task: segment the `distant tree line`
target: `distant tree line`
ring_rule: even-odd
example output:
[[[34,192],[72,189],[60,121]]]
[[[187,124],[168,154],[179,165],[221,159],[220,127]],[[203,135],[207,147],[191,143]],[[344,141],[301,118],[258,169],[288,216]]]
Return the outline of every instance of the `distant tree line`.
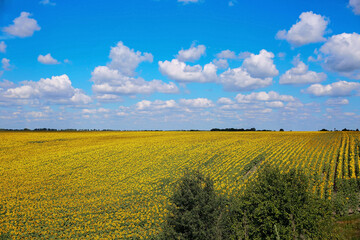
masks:
[[[31,129],[27,128],[19,129],[14,129],[0,128],[0,131],[25,131],[46,132],[57,132],[55,131],[64,132],[73,132],[94,131],[126,131],[124,132],[140,131],[188,131],[192,132],[197,131],[208,131],[206,130],[201,130],[195,129],[185,130],[181,129],[177,130],[159,130],[153,129],[155,130],[126,130],[106,129],[75,129],[71,128],[65,129],[45,128],[39,128]],[[226,131],[231,132],[252,131],[275,131],[273,130],[264,129],[258,130],[255,128],[243,129],[245,128],[213,128],[209,131]],[[345,128],[340,131],[359,131],[359,129],[354,130]],[[324,128],[320,130],[317,131],[333,131]],[[283,131],[285,130],[281,127],[279,131]],[[334,129],[334,131],[339,131],[335,129]]]
[[[226,128],[222,129],[218,128],[213,128],[209,131],[273,131],[271,130],[264,129],[262,130],[256,130],[256,128],[251,128],[247,129],[241,128]]]
[[[356,130],[344,128],[345,129],[340,130],[343,131],[359,131],[359,129],[356,129]],[[322,129],[318,131],[332,131],[324,128]],[[335,129],[334,129],[334,131],[339,131]]]

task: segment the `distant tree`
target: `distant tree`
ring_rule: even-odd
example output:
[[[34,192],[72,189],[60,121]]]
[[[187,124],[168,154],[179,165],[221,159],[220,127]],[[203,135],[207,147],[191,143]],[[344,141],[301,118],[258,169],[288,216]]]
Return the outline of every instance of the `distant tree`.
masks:
[[[232,227],[236,239],[332,239],[330,228],[332,221],[332,210],[331,205],[328,201],[317,198],[309,190],[309,180],[303,173],[293,170],[283,174],[279,169],[267,166],[259,173],[258,179],[247,186],[245,192],[235,199],[231,212],[233,226]]]
[[[279,131],[283,131],[285,130],[281,128]]]
[[[223,220],[226,213],[225,211],[226,207],[224,200],[217,195],[215,191],[213,182],[210,178],[203,175],[197,171],[187,171],[185,175],[179,181],[173,194],[170,198],[170,202],[168,214],[166,218],[161,239],[224,239],[225,232],[221,229],[228,224],[224,224]]]

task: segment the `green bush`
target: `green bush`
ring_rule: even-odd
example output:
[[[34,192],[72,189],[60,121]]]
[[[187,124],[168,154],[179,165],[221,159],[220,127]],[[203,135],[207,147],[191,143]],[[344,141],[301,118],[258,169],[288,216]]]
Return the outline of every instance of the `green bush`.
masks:
[[[226,198],[217,194],[212,180],[196,171],[189,171],[180,179],[170,199],[170,203],[161,239],[279,239],[334,239],[332,228],[334,221],[333,214],[334,210],[330,201],[318,198],[310,190],[309,178],[303,173],[292,170],[287,173],[283,173],[277,168],[266,165],[259,171],[257,179],[247,185],[245,190],[241,194]]]
[[[248,185],[246,191],[241,195],[235,198],[231,210],[233,239],[327,239],[331,238],[331,232],[329,230],[333,221],[332,216],[332,210],[330,202],[316,197],[309,190],[309,180],[303,173],[292,170],[288,173],[282,174],[279,169],[268,166],[265,166],[259,173],[258,179],[252,183]]]
[[[169,211],[163,228],[162,239],[205,239],[209,240],[214,239],[226,239],[226,233],[223,228],[227,226],[225,222],[227,212],[226,209],[226,200],[218,196],[215,191],[213,182],[210,178],[203,175],[197,171],[187,171],[185,175],[180,179],[170,200]]]

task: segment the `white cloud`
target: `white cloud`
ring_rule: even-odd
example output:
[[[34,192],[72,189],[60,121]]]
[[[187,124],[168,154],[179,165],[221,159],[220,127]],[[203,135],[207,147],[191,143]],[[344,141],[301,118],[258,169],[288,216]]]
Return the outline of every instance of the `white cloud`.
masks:
[[[274,101],[270,102],[266,102],[266,106],[272,108],[280,108],[284,107],[284,103],[280,101]]]
[[[27,112],[25,115],[25,117],[30,118],[28,117],[33,118],[40,118],[47,117],[47,115],[45,113],[36,111],[30,111],[32,112]]]
[[[200,1],[198,0],[178,0],[178,2],[183,2],[184,4],[191,3],[196,3]]]
[[[123,74],[127,76],[133,76],[134,74],[135,69],[137,68],[140,63],[145,61],[152,62],[153,60],[153,55],[150,53],[142,53],[139,51],[135,51],[126,46],[120,41],[117,45],[116,47],[112,47],[110,53],[111,63],[107,65],[112,69],[116,69],[118,70]]]
[[[217,103],[223,105],[229,105],[234,104],[234,101],[228,98],[222,97],[218,99]]]
[[[179,102],[180,104],[188,107],[199,108],[206,108],[213,107],[214,105],[214,103],[210,100],[206,98],[199,98],[195,99],[180,99]]]
[[[4,41],[1,41],[0,44],[0,52],[5,53],[6,52],[6,48],[7,46]]]
[[[237,0],[230,0],[228,3],[229,8],[230,7],[232,7],[236,4],[234,3],[237,3]]]
[[[249,73],[251,77],[256,78],[260,78],[273,77],[277,75],[279,73],[275,66],[273,62],[274,54],[271,52],[269,52],[264,49],[262,49],[258,55],[252,54],[247,58],[244,61],[242,67]]]
[[[121,42],[119,42],[116,47],[112,47],[110,53],[110,58],[113,60],[106,66],[98,66],[93,70],[91,80],[95,84],[91,87],[96,94],[96,98],[102,101],[118,101],[122,99],[117,96],[121,95],[148,94],[156,92],[167,93],[178,93],[178,87],[173,83],[166,83],[159,80],[145,81],[142,77],[135,78],[133,76],[138,65],[143,61],[148,61],[152,62],[153,58],[152,54],[148,53],[142,53],[129,48]]]
[[[220,69],[224,69],[228,68],[229,65],[226,59],[214,59],[213,62],[215,65],[216,66]]]
[[[353,11],[356,15],[360,15],[360,0],[350,0],[349,3],[349,7],[350,5],[353,9]]]
[[[229,59],[236,59],[236,55],[234,51],[226,50],[221,51],[220,53],[216,54],[217,59],[218,58]]]
[[[322,54],[318,54],[316,57],[310,56],[308,57],[308,61],[311,62],[318,62],[323,60],[322,56],[320,55]]]
[[[252,54],[249,52],[242,52],[237,55],[236,54],[235,52],[227,49],[228,50],[224,50],[217,54],[216,55],[217,58],[222,59],[243,59],[247,58]]]
[[[304,104],[299,101],[296,102],[296,101],[292,102],[288,102],[285,108],[288,110],[293,111],[297,110],[299,108],[304,107]]]
[[[327,100],[326,103],[328,105],[332,105],[336,106],[337,105],[345,105],[349,104],[349,103],[348,99],[342,98],[331,98]]]
[[[307,88],[304,92],[308,93],[315,96],[324,96],[335,97],[348,96],[352,95],[353,91],[360,89],[360,83],[355,82],[339,81],[334,83],[326,85],[316,84],[314,84]]]
[[[23,99],[41,99],[45,101],[62,104],[87,104],[91,102],[91,98],[83,93],[80,89],[73,88],[70,80],[68,76],[66,74],[59,76],[54,76],[50,78],[42,78],[37,82],[29,81],[23,82],[22,86],[7,89],[3,95],[8,98]]]
[[[183,49],[178,52],[177,59],[183,62],[190,61],[192,62],[197,60],[200,59],[201,56],[205,54],[206,47],[203,45],[194,46],[196,45],[194,43],[189,49],[183,50]]]
[[[215,106],[213,102],[210,100],[206,98],[199,98],[195,99],[181,99],[177,102],[174,100],[154,100],[156,101],[143,100],[139,102],[135,105],[136,110],[144,111],[165,110],[171,110],[169,109],[175,110],[175,109],[181,112],[188,112],[190,108],[191,109],[195,109],[210,108]]]
[[[258,55],[252,54],[244,60],[242,66],[238,68],[230,69],[220,74],[219,83],[223,84],[225,90],[230,91],[245,91],[252,90],[271,85],[272,81],[272,77],[277,75],[278,71],[275,66],[273,62],[274,54],[263,49]]]
[[[160,72],[165,75],[171,79],[182,82],[212,82],[216,81],[217,77],[216,70],[217,72],[217,67],[212,63],[206,64],[203,68],[199,65],[190,66],[182,62],[177,59],[173,59],[171,62],[166,60],[165,62],[159,61],[158,63]]]
[[[360,78],[360,35],[356,33],[349,34],[347,33],[343,33],[341,34],[332,36],[319,50],[324,54],[325,54],[324,61],[327,68],[333,71],[339,72],[349,77],[352,77],[357,79]]]
[[[217,54],[216,53],[216,58],[218,59],[214,59],[213,62],[219,69],[224,69],[228,68],[229,64],[228,63],[228,59],[236,60],[240,59],[244,59],[250,57],[251,55],[251,53],[247,52],[243,52],[238,54],[237,56],[234,51],[228,50],[224,50]]]
[[[228,91],[245,91],[252,90],[268,86],[272,84],[272,78],[255,78],[251,77],[249,73],[244,70],[243,68],[239,67],[240,68],[229,69],[221,74],[220,77],[219,82],[223,85],[225,90]]]
[[[101,108],[97,108],[99,109],[83,109],[82,112],[84,114],[91,114],[104,113],[108,113],[112,111],[109,109]]]
[[[52,57],[50,53],[49,53],[45,55],[42,55],[40,54],[37,59],[40,63],[51,65],[52,64],[59,64],[59,62],[55,59]]]
[[[216,59],[211,63],[207,64],[203,67],[199,65],[190,66],[183,62],[176,59],[169,61],[158,61],[160,72],[171,79],[182,82],[199,82],[203,83],[208,82],[217,82],[224,85],[225,90],[233,91],[244,90],[251,90],[270,85],[272,81],[272,77],[278,74],[278,71],[273,63],[272,57],[274,57],[273,53],[265,51],[263,48],[258,55],[252,54],[245,59],[242,67],[234,69],[229,69],[221,74],[218,78],[217,73],[217,68],[223,68],[228,66],[227,62],[224,58]],[[233,57],[231,51],[226,51],[226,50],[220,53],[219,57]]]
[[[147,100],[144,100],[139,102],[135,105],[137,110],[141,110],[156,109],[156,110],[163,109],[175,108],[178,106],[176,102],[173,100],[168,100],[164,101],[160,100],[156,100],[152,102]]]
[[[177,93],[178,89],[176,85],[172,82],[167,84],[159,80],[146,81],[141,78],[135,78],[123,75],[120,71],[115,69],[111,69],[106,66],[98,66],[93,70],[91,80],[95,84],[91,87],[95,93],[103,95],[104,94],[122,95],[137,94],[150,94],[155,92],[168,93]]]
[[[123,100],[120,96],[113,94],[102,94],[100,95],[96,95],[95,97],[98,101],[103,102],[118,102]]]
[[[2,58],[1,62],[2,64],[2,68],[5,70],[10,70],[10,60],[6,58]]]
[[[87,96],[82,90],[78,89],[74,89],[74,94],[70,99],[71,102],[78,104],[87,104],[91,102],[91,97]]]
[[[295,61],[295,66],[289,70],[280,77],[279,83],[282,84],[301,84],[318,83],[325,80],[327,76],[326,75],[325,73],[319,73],[312,71],[308,71],[308,67],[305,63],[301,61],[297,61],[297,64]]]
[[[269,91],[268,93],[263,91],[261,92],[251,92],[253,93],[247,95],[239,94],[235,97],[238,103],[250,103],[256,101],[268,101],[266,102],[275,101],[281,101],[290,102],[295,101],[295,98],[293,96],[289,95],[281,95],[278,93],[274,91]]]
[[[19,17],[14,19],[13,22],[14,24],[7,27],[4,27],[2,30],[10,35],[20,37],[22,38],[31,36],[33,35],[35,31],[39,31],[41,29],[36,20],[28,17],[32,15],[31,14],[27,12],[21,12],[20,16]]]
[[[276,36],[279,39],[284,39],[294,46],[300,46],[311,43],[321,42],[327,40],[322,36],[324,36],[329,20],[322,16],[314,13],[312,11],[306,12],[301,13],[300,17],[300,21],[293,25],[288,31],[284,30],[279,31]]]
[[[244,59],[250,57],[251,55],[251,53],[246,51],[244,52],[242,52],[238,54],[238,58],[240,59]]]
[[[84,109],[83,108],[82,113],[87,114],[93,114],[97,113],[97,109]]]
[[[54,2],[49,1],[51,0],[42,0],[38,3],[44,5],[56,6],[55,5],[57,4]]]
[[[0,82],[0,88],[4,88],[5,89],[13,87],[15,84],[12,82],[8,80],[4,79],[4,80]]]

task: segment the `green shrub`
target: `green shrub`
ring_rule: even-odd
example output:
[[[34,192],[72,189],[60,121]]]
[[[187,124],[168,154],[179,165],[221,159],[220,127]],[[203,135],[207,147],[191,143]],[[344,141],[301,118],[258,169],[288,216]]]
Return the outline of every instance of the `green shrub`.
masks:
[[[331,231],[328,231],[333,221],[332,216],[332,210],[330,202],[316,197],[309,190],[309,180],[303,173],[292,170],[288,173],[282,174],[279,169],[268,166],[265,166],[259,173],[258,179],[252,183],[248,185],[246,190],[242,195],[235,198],[231,208],[233,238],[238,239],[276,239],[280,237],[280,239],[327,239],[331,238]]]
[[[165,221],[161,238],[166,239],[205,239],[209,240],[214,239],[223,239],[226,234],[223,228],[229,225],[224,222],[226,218],[226,200],[218,196],[215,191],[213,182],[210,178],[203,175],[197,171],[187,171],[177,184],[174,192],[170,199],[169,211]]]

